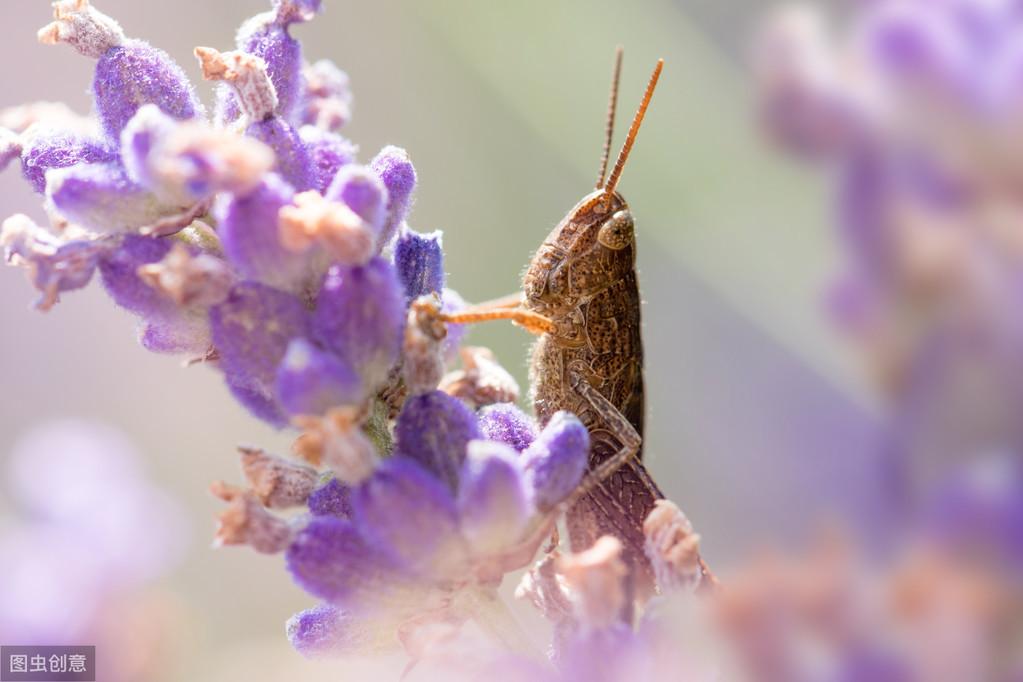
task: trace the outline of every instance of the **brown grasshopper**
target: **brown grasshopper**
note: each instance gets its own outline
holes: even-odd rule
[[[567,513],[566,523],[573,552],[588,548],[604,533],[621,538],[637,596],[648,591],[654,579],[644,552],[643,521],[663,494],[641,461],[644,409],[643,359],[634,221],[628,205],[616,188],[663,67],[663,59],[657,63],[613,169],[605,181],[613,130],[622,52],[619,47],[615,58],[603,154],[596,189],[583,198],[550,233],[533,257],[523,279],[523,293],[479,305],[451,314],[441,314],[441,320],[457,324],[507,318],[539,336],[533,349],[530,370],[531,395],[538,420],[544,425],[558,409],[577,414],[592,435],[588,477],[579,488]]]

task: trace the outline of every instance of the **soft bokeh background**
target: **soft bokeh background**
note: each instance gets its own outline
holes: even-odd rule
[[[645,455],[666,492],[681,504],[701,532],[709,562],[724,567],[762,542],[793,537],[834,513],[864,524],[878,511],[874,453],[876,423],[857,369],[821,313],[821,292],[834,258],[824,179],[789,165],[767,148],[755,129],[744,62],[747,36],[761,4],[744,0],[614,2],[610,0],[398,3],[327,0],[324,15],[295,29],[309,58],[331,58],[351,75],[356,98],[355,119],[344,132],[360,144],[364,160],[387,142],[408,148],[421,179],[411,223],[418,230],[444,229],[449,283],[472,301],[513,292],[532,249],[593,183],[600,151],[608,76],[614,45],[626,47],[617,146],[657,56],[667,60],[662,81],[620,187],[637,217],[646,348],[648,413]],[[69,416],[98,419],[125,431],[144,455],[151,479],[174,494],[188,511],[193,540],[185,561],[164,584],[185,612],[177,679],[282,679],[300,663],[283,638],[283,621],[311,601],[288,581],[279,558],[207,549],[218,503],[205,493],[209,480],[238,478],[235,445],[245,441],[284,451],[289,441],[248,416],[228,395],[216,373],[145,352],[135,343],[132,318],[113,307],[96,286],[69,295],[48,315],[28,309],[34,295],[20,271],[7,268],[0,275],[0,453],[9,452],[19,433],[45,418]],[[67,48],[38,45],[34,32],[50,19],[48,4],[39,0],[5,0],[0,8],[1,107],[39,99],[62,100],[85,112],[93,63]],[[95,4],[121,22],[127,33],[165,48],[199,82],[191,49],[198,44],[230,49],[238,23],[269,5],[265,0],[99,1]],[[529,336],[505,323],[476,329],[471,341],[492,347],[524,384]],[[0,214],[26,212],[40,218],[37,200],[13,168],[0,176]],[[208,103],[213,89],[199,85]]]

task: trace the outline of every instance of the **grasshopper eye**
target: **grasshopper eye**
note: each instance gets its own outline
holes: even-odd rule
[[[630,211],[622,210],[617,212],[601,226],[597,236],[598,241],[607,248],[614,250],[620,250],[630,245],[634,239],[634,223]]]

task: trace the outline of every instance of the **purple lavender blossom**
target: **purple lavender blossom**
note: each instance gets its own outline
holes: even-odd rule
[[[576,416],[567,412],[561,411],[554,414],[541,432],[522,454],[528,481],[536,506],[541,509],[550,509],[574,490],[586,469],[589,452],[589,432]]]
[[[369,389],[376,388],[383,384],[400,354],[405,316],[404,297],[393,266],[379,256],[366,265],[350,267],[336,265],[327,272],[319,292],[313,314],[313,326],[314,338],[349,363],[358,372]]]
[[[298,338],[291,341],[277,372],[276,381],[276,393],[284,409],[291,415],[314,415],[326,413],[329,409],[345,405],[357,405],[363,397],[362,383],[355,370],[333,354],[322,351],[306,339]]]
[[[333,181],[339,169],[355,161],[357,151],[355,145],[348,140],[338,134],[305,124],[299,130],[299,134],[306,147],[310,163],[315,172],[314,188],[322,194],[326,194],[328,188]]]
[[[213,343],[218,352],[228,384],[234,393],[249,402],[249,407],[257,406],[261,417],[278,426],[287,422],[282,411],[270,412],[270,405],[276,403],[274,390],[278,369],[292,340],[308,336],[309,316],[301,301],[292,295],[257,282],[242,282],[234,288],[225,302],[210,309],[210,320]]]
[[[442,233],[438,231],[426,234],[419,234],[407,229],[400,233],[394,248],[394,259],[400,277],[405,287],[406,297],[410,301],[424,295],[435,293],[439,295],[444,289],[445,278],[442,247]]]
[[[482,436],[475,415],[460,401],[440,391],[433,391],[407,400],[395,426],[396,450],[415,460],[446,482],[452,491],[457,489],[458,473],[465,457],[467,443]]]
[[[307,255],[288,250],[282,243],[278,223],[278,214],[281,208],[291,203],[294,193],[291,187],[278,176],[271,174],[265,177],[260,185],[250,193],[231,198],[219,208],[219,234],[227,260],[245,277],[256,279],[285,290],[298,290],[309,275],[309,259]]]
[[[379,235],[387,215],[386,208],[388,192],[380,178],[370,168],[350,164],[342,167],[336,174],[325,194],[328,199],[343,202],[370,227],[374,235]]]
[[[103,163],[117,161],[118,155],[109,142],[83,137],[73,133],[60,131],[35,131],[24,145],[21,155],[22,173],[36,192],[42,194],[46,188],[46,172],[52,169],[63,168],[84,163]]]

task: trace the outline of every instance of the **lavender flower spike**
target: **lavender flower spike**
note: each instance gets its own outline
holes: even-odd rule
[[[23,175],[37,193],[44,193],[46,186],[46,174],[50,169],[70,167],[79,164],[103,163],[116,161],[119,155],[109,142],[64,131],[56,131],[44,128],[33,127],[23,136],[21,156],[21,167]]]
[[[481,408],[478,413],[480,431],[486,439],[505,443],[519,452],[523,451],[536,439],[538,432],[536,421],[512,403],[498,403]]]

